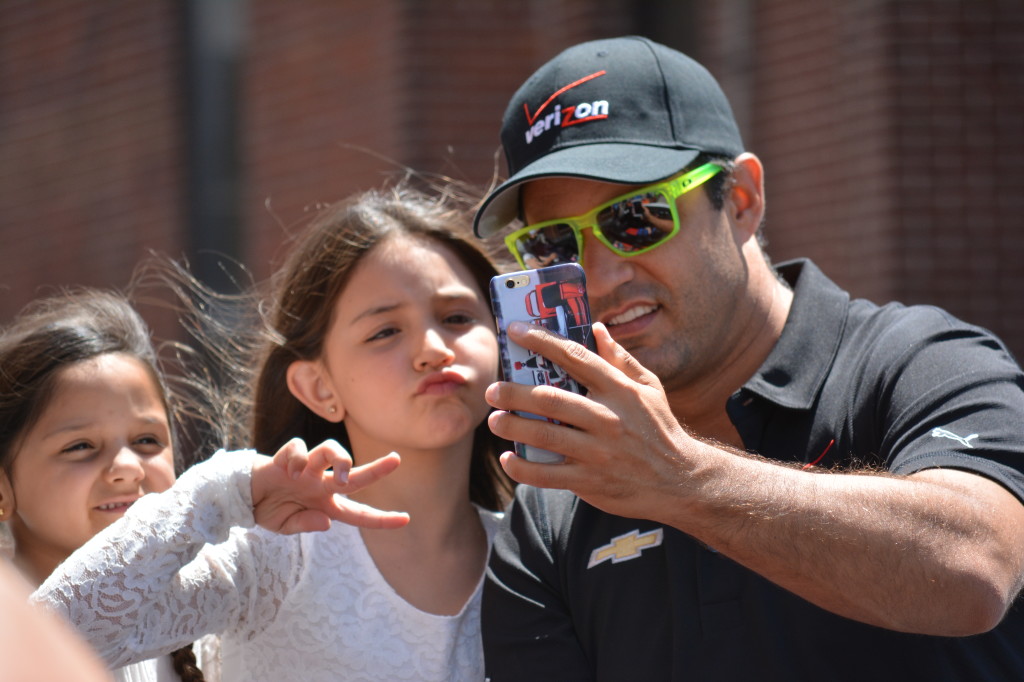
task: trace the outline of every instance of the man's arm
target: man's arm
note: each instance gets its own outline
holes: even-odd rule
[[[926,470],[905,478],[880,474],[816,474],[718,451],[707,454],[701,485],[660,496],[654,502],[671,511],[658,520],[684,530],[742,564],[822,608],[859,621],[895,630],[945,636],[964,636],[987,631],[999,622],[1022,586],[1024,547],[1024,506],[1003,487],[978,475],[955,470]]]
[[[650,519],[676,527],[803,598],[840,615],[892,630],[958,637],[985,631],[997,624],[1024,583],[1024,506],[1000,484],[966,471],[928,470],[904,477],[882,474],[839,474],[802,471],[693,438],[675,419],[659,381],[616,344],[601,325],[594,325],[600,356],[537,328],[514,339],[560,365],[590,389],[586,398],[547,388],[498,383],[488,390],[488,401],[500,411],[490,417],[491,428],[500,436],[566,454],[564,465],[541,465],[505,455],[502,465],[515,480],[535,486],[570,489],[595,507],[620,516]],[[509,414],[513,410],[529,410],[575,426],[574,430]]]

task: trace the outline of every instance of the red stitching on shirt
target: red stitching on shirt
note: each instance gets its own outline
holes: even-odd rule
[[[834,439],[832,439],[828,445],[818,458],[812,462],[805,464],[801,469],[805,470],[815,465],[822,460],[825,455],[831,448],[834,444]]]

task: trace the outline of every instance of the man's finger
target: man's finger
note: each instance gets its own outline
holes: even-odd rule
[[[573,392],[547,386],[533,386],[508,382],[496,382],[485,389],[485,399],[492,407],[509,412],[528,412],[586,429],[594,425],[590,411],[595,409],[590,399]]]
[[[624,348],[614,340],[604,323],[594,323],[593,332],[598,352],[601,358],[620,371],[627,377],[633,381],[647,385],[655,385],[659,383],[655,375],[644,367]]]
[[[531,462],[511,452],[505,452],[500,457],[500,464],[509,477],[519,483],[541,488],[564,488],[575,477],[570,469],[575,469],[569,460],[559,463],[549,463]]]
[[[604,376],[601,368],[604,363],[598,355],[590,351],[587,347],[540,326],[522,323],[515,323],[509,326],[508,335],[512,341],[558,365],[578,382],[590,388]]]

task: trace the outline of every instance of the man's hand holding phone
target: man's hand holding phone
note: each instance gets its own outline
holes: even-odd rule
[[[702,456],[715,456],[712,446],[693,438],[675,419],[660,381],[613,340],[603,323],[593,323],[596,353],[581,349],[579,345],[531,325],[513,325],[508,329],[511,341],[551,359],[587,388],[586,396],[508,383],[491,384],[486,393],[487,402],[498,410],[489,416],[490,430],[504,438],[564,454],[564,465],[550,466],[503,455],[502,467],[517,482],[538,487],[570,490],[589,503],[612,514],[663,521],[667,510],[685,513],[680,507],[680,469],[697,470]],[[519,412],[537,411],[552,419],[575,426],[571,429],[518,417]]]
[[[530,386],[561,389],[573,394],[585,395],[587,389],[562,367],[547,357],[511,340],[508,334],[509,325],[522,324],[547,329],[573,343],[594,349],[584,272],[578,264],[569,263],[538,269],[521,271],[493,277],[490,288],[492,308],[496,321],[501,359],[502,375],[505,381]],[[516,454],[530,461],[553,463],[562,461],[562,455],[549,449],[515,441]],[[552,423],[564,427],[567,423],[525,410],[517,413],[520,417]]]

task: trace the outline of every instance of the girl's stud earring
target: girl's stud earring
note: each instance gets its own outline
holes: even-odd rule
[[[336,411],[336,407],[332,405],[333,406],[330,406],[328,411],[329,411],[330,414],[335,414],[337,410]]]

